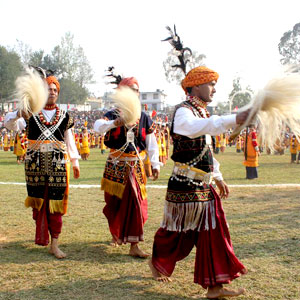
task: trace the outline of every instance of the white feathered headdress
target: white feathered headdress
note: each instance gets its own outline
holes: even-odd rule
[[[300,74],[296,73],[289,73],[277,77],[270,80],[263,89],[259,90],[253,98],[250,104],[240,109],[240,112],[251,108],[248,118],[244,124],[236,128],[231,136],[231,140],[235,138],[243,128],[247,126],[255,120],[255,117],[258,127],[258,135],[262,146],[272,149],[278,140],[281,140],[287,126],[296,136],[300,137]]]
[[[111,97],[116,106],[117,107],[119,116],[124,120],[125,125],[130,126],[134,125],[137,122],[141,115],[141,104],[139,98],[138,93],[132,90],[130,87],[126,86],[120,86],[120,87],[116,89],[116,91]]]
[[[123,119],[126,126],[130,127],[136,123],[139,119],[141,115],[141,104],[139,98],[139,94],[135,91],[128,85],[131,81],[136,83],[136,79],[132,77],[124,78],[120,75],[114,73],[115,68],[112,66],[108,68],[108,74],[105,76],[114,78],[114,81],[110,82],[111,84],[115,84],[118,86],[114,94],[110,95],[117,109],[119,117]],[[122,85],[122,80],[129,81]],[[138,85],[136,88],[138,89]]]
[[[42,110],[46,103],[48,99],[48,85],[46,81],[42,78],[39,72],[32,68],[26,68],[25,74],[17,78],[15,83],[16,85],[16,96],[19,101],[18,105],[18,109],[28,114],[35,114]]]

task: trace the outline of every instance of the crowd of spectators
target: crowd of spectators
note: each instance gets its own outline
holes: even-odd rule
[[[0,128],[4,127],[3,126],[4,120],[5,112],[0,110]]]
[[[82,128],[86,127],[89,131],[93,129],[94,124],[97,119],[103,118],[106,111],[95,110],[87,111],[75,111],[69,110],[68,112],[74,120],[75,126],[75,130],[78,131],[82,130]],[[164,123],[165,121],[167,124],[166,120],[170,120],[170,116],[164,115],[166,114],[159,113],[153,118],[156,122],[160,122]],[[6,112],[2,111],[0,111],[0,127],[2,132],[3,126],[3,123]]]
[[[75,130],[79,130],[83,128],[83,127],[87,127],[88,130],[92,130],[94,124],[97,119],[103,118],[106,111],[93,110],[91,111],[68,111],[71,116],[73,117],[75,125]],[[158,121],[163,123],[167,123],[166,119],[167,120],[170,120],[170,116],[167,116],[167,119],[165,114],[159,114],[154,117],[154,121]]]
[[[68,112],[72,118],[73,117],[75,125],[75,130],[79,130],[83,128],[83,127],[87,127],[88,131],[92,129],[94,124],[97,119],[103,118],[105,112],[97,110],[93,110],[91,111],[68,111]]]

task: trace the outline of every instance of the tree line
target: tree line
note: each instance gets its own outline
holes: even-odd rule
[[[47,69],[55,70],[61,84],[60,103],[83,103],[90,94],[87,85],[93,82],[93,71],[82,47],[74,44],[74,36],[68,31],[61,39],[60,44],[55,46],[50,53],[46,54],[44,50],[32,50],[29,45],[25,44],[21,41],[17,41],[17,45],[11,48],[8,48],[0,45],[0,103],[12,99],[15,87],[15,80],[23,71],[25,66],[29,64]],[[292,29],[283,34],[278,45],[278,49],[281,56],[281,63],[284,65],[289,64],[300,65],[300,23],[296,23]],[[250,85],[243,89],[241,85],[241,78],[233,78],[233,86],[232,90],[228,96],[229,101],[218,105],[217,112],[221,114],[229,111],[229,106],[233,109],[236,107],[241,107],[250,102],[252,93]],[[177,59],[175,53],[171,51],[163,64],[167,81],[177,81],[179,84],[182,79],[182,74],[179,73],[172,67]],[[195,52],[188,60],[193,63],[192,68],[195,65],[201,65],[206,56]]]
[[[93,82],[93,71],[82,47],[74,44],[74,36],[68,31],[61,39],[60,44],[55,46],[49,54],[42,50],[32,50],[29,45],[17,40],[17,45],[11,48],[8,48],[0,45],[0,103],[13,99],[15,87],[15,81],[17,77],[21,75],[27,65],[31,65],[53,70],[58,78],[61,86],[61,91],[59,99],[61,103],[83,103],[90,94],[87,85]]]

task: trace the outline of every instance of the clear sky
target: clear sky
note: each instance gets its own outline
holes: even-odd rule
[[[82,1],[60,0],[45,1],[37,0],[0,0],[0,44],[4,46],[14,46],[17,39],[29,44],[33,50],[44,49],[48,54],[55,45],[59,44],[62,36],[69,31],[74,35],[75,44],[82,46],[95,73],[96,84],[91,88],[98,97],[111,88],[104,84],[103,76],[107,67],[113,65],[125,76],[135,76],[139,81],[141,91],[164,90],[168,95],[168,104],[177,104],[184,95],[180,87],[165,80],[162,63],[171,47],[170,43],[160,41],[168,36],[166,25],[172,26],[176,23],[177,31],[186,47],[206,55],[205,64],[220,74],[214,101],[226,101],[232,88],[232,81],[237,76],[241,77],[245,85],[249,85],[255,90],[263,86],[280,66],[278,44],[284,32],[291,30],[296,23],[300,22],[300,0],[214,0],[209,1],[195,0],[126,0],[86,0]]]

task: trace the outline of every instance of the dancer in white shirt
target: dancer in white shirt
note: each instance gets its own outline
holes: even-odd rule
[[[48,245],[49,241],[49,231],[51,236],[51,244],[49,252],[57,258],[63,258],[67,255],[58,248],[58,239],[62,226],[62,215],[66,213],[67,207],[69,188],[69,177],[70,159],[73,165],[73,172],[74,178],[79,178],[80,172],[78,160],[79,157],[74,140],[73,134],[71,129],[74,125],[73,120],[67,113],[59,109],[56,103],[60,89],[59,81],[53,76],[49,76],[45,78],[49,88],[49,94],[46,106],[39,112],[33,115],[29,115],[23,111],[19,111],[8,113],[5,118],[5,125],[8,129],[16,131],[26,129],[26,134],[28,138],[28,146],[25,158],[25,171],[28,196],[25,201],[25,206],[33,208],[33,218],[36,222],[36,230],[35,243],[44,246]]]

